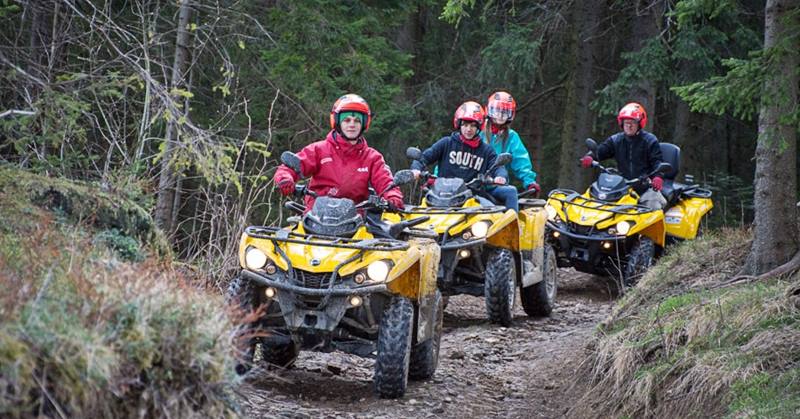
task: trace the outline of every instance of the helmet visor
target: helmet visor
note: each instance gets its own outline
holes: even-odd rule
[[[510,120],[513,118],[513,112],[510,108],[501,106],[490,105],[488,109],[488,116],[491,118]]]

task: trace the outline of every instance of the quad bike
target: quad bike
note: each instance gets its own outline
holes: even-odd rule
[[[550,192],[546,209],[548,213],[548,240],[555,249],[559,267],[573,267],[579,271],[618,278],[623,285],[632,286],[652,264],[657,252],[664,248],[666,227],[662,209],[639,204],[639,195],[631,188],[643,179],[625,179],[616,168],[607,168],[595,161],[591,164],[602,172],[597,179],[583,195],[569,189],[556,189]],[[587,138],[587,148],[596,154],[597,144],[592,140]],[[666,171],[670,164],[662,163],[651,176]]]
[[[714,207],[711,198],[712,193],[710,189],[702,188],[697,184],[692,184],[693,178],[686,174],[687,184],[680,183],[675,180],[680,169],[680,148],[676,145],[668,143],[659,143],[663,160],[672,166],[665,172],[662,193],[667,202],[664,212],[666,228],[666,239],[668,244],[683,240],[692,239],[702,235],[701,219]]]
[[[293,218],[286,228],[255,226],[246,228],[239,246],[240,274],[231,284],[228,294],[256,318],[248,325],[247,348],[237,369],[242,374],[259,358],[267,363],[286,367],[293,363],[301,349],[324,351],[340,350],[365,357],[375,358],[374,387],[379,396],[386,398],[403,397],[409,379],[429,379],[437,368],[442,327],[443,309],[442,296],[436,288],[436,272],[440,257],[438,246],[432,240],[414,237],[411,226],[426,222],[427,218],[391,223],[381,218],[380,211],[391,209],[381,197],[372,195],[369,200],[357,205],[348,199],[317,197],[312,209],[306,213],[304,206],[294,201],[287,201],[287,207],[305,215]],[[413,174],[409,170],[396,172],[392,187],[413,181]],[[300,173],[298,156],[287,152],[281,158],[283,163]],[[297,195],[314,194],[303,186],[297,186]]]
[[[423,181],[436,178],[419,206],[407,205],[403,213],[405,219],[414,222],[421,218],[430,219],[424,224],[435,233],[442,253],[437,279],[438,287],[445,299],[452,295],[465,294],[484,297],[488,316],[491,321],[506,326],[511,325],[517,289],[521,287],[521,300],[526,314],[533,316],[549,316],[554,306],[556,293],[556,267],[555,252],[544,242],[544,227],[546,219],[545,201],[536,199],[520,199],[520,214],[491,202],[491,197],[483,191],[483,186],[493,181],[481,175],[468,183],[459,178],[437,178],[429,172],[422,172],[420,176]],[[412,147],[407,150],[408,159],[418,160],[422,157],[419,149]],[[511,154],[503,153],[498,156],[495,166],[507,164],[511,158]]]
[[[672,153],[646,179],[658,174],[666,178],[669,191],[665,191],[669,218],[665,217],[664,210],[639,203],[640,196],[631,187],[644,179],[624,179],[617,169],[604,167],[597,160],[591,164],[602,172],[597,179],[583,195],[571,190],[557,189],[550,192],[546,209],[548,213],[547,236],[556,252],[559,267],[573,267],[580,271],[594,274],[609,275],[620,280],[623,286],[633,286],[652,264],[655,257],[662,252],[667,242],[667,235],[678,238],[694,238],[702,217],[711,207],[711,202],[705,192],[696,185],[689,186],[674,183],[679,153]],[[596,153],[597,143],[587,138],[587,148]],[[674,145],[663,143],[661,149],[675,147]]]

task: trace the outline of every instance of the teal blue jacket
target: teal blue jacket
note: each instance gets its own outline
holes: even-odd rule
[[[480,132],[481,140],[491,145],[497,155],[504,152],[510,153],[513,159],[506,167],[510,175],[521,181],[525,188],[536,181],[537,174],[533,169],[530,156],[518,133],[512,129],[508,129],[508,135],[504,143],[499,139],[497,134],[491,134],[491,141],[487,141],[484,131]]]

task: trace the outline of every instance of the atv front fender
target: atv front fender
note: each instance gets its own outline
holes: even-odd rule
[[[495,247],[507,249],[516,252],[520,250],[520,233],[519,224],[516,212],[512,210],[508,210],[497,218],[492,219],[493,223],[487,235],[487,243]]]

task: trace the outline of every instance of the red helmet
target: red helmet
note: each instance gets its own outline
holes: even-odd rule
[[[634,102],[632,102],[625,105],[619,112],[617,118],[618,124],[621,128],[623,124],[623,119],[631,119],[636,120],[639,124],[639,129],[644,129],[647,123],[647,116],[645,108],[641,104]]]
[[[504,118],[508,121],[513,121],[516,111],[516,102],[512,96],[508,93],[503,91],[499,91],[494,93],[489,97],[487,107],[487,113],[489,118]]]
[[[372,116],[368,103],[361,96],[354,94],[347,94],[340,97],[334,104],[331,110],[330,117],[330,128],[338,130],[339,116],[340,112],[357,112],[364,115],[364,121],[362,132],[366,132],[370,125]]]
[[[468,101],[461,104],[456,111],[453,120],[453,125],[456,130],[460,129],[461,121],[472,121],[477,123],[479,128],[482,127],[486,118],[486,114],[482,106],[476,102],[472,101]]]

